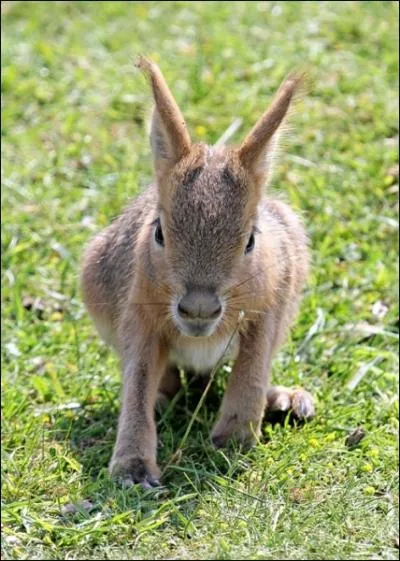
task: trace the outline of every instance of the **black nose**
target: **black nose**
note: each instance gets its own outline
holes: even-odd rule
[[[216,319],[221,315],[222,308],[220,300],[214,292],[208,289],[190,289],[181,299],[178,305],[178,312],[181,317],[186,320],[209,320]]]

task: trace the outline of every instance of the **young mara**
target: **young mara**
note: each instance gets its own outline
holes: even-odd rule
[[[157,438],[154,412],[157,396],[171,397],[179,387],[178,365],[198,373],[208,373],[214,366],[229,345],[229,356],[235,360],[212,437],[215,446],[223,446],[231,437],[250,445],[259,434],[265,408],[293,411],[299,419],[312,417],[314,409],[312,397],[304,389],[291,390],[278,386],[269,386],[271,360],[295,314],[308,268],[307,237],[297,216],[285,203],[264,195],[264,187],[271,172],[272,158],[281,126],[302,84],[302,76],[294,73],[284,82],[270,106],[239,146],[229,147],[192,143],[182,115],[157,65],[142,57],[137,64],[150,81],[155,105],[152,119],[151,134],[155,182],[133,201],[117,220],[91,241],[85,253],[82,274],[82,285],[86,305],[102,337],[114,347],[120,355],[123,369],[123,396],[116,443],[110,465],[111,474],[146,487],[160,484],[156,458]]]

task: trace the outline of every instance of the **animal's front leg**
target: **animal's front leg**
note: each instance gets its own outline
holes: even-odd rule
[[[259,435],[261,423],[265,408],[269,373],[276,336],[276,328],[272,317],[264,319],[250,326],[246,334],[241,336],[239,354],[228,382],[227,387],[222,403],[219,418],[212,432],[212,441],[218,447],[224,446],[231,437],[236,439],[246,445],[251,446]]]
[[[154,412],[158,389],[162,376],[165,372],[167,363],[167,354],[158,340],[151,339],[144,344],[133,344],[123,355],[124,374],[122,407],[119,419],[116,443],[110,465],[110,471],[112,475],[121,478],[127,483],[139,483],[145,488],[158,485],[160,473],[156,460],[157,444],[157,436]]]

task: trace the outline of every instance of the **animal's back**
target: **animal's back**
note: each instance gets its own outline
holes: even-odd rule
[[[282,249],[284,254],[290,259],[291,270],[295,273],[295,284],[297,289],[303,284],[307,277],[309,265],[308,237],[299,215],[285,202],[277,198],[272,198],[264,197],[263,206],[266,220],[273,219],[283,235],[282,239],[283,245]]]
[[[82,267],[82,277],[81,282],[84,295],[88,307],[94,317],[101,318],[96,323],[102,335],[108,342],[112,342],[106,333],[111,329],[112,325],[101,328],[98,323],[111,324],[117,321],[126,302],[128,291],[134,279],[136,261],[136,251],[138,235],[153,212],[156,205],[156,194],[154,186],[150,185],[146,190],[131,201],[119,217],[107,228],[92,239],[85,251],[83,261],[92,265]]]
[[[308,275],[310,258],[307,235],[299,215],[285,202],[278,198],[271,198],[265,197],[262,202],[261,222],[268,228],[279,246],[279,262],[277,266],[279,270],[279,278],[276,288],[276,305],[280,308],[282,316],[282,327],[280,335],[277,340],[277,345],[282,343],[288,326],[296,314],[304,285]]]

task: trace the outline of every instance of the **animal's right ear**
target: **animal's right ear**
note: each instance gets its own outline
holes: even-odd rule
[[[153,62],[141,56],[137,63],[138,68],[142,70],[151,83],[155,106],[153,113],[150,136],[154,162],[154,167],[158,177],[162,177],[181,159],[190,152],[191,142],[183,116],[158,66]]]
[[[271,163],[280,128],[285,119],[294,100],[303,95],[307,80],[307,75],[303,73],[292,73],[284,82],[277,93],[270,107],[259,120],[244,140],[238,151],[240,160],[247,171],[251,173],[256,179],[258,184],[262,186],[270,173]]]

